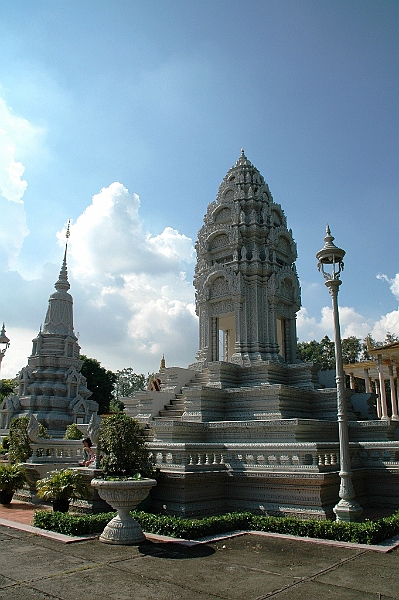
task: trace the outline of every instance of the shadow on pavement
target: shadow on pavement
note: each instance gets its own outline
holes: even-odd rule
[[[147,541],[139,546],[138,550],[141,554],[151,556],[158,558],[181,559],[192,559],[204,557],[214,554],[215,549],[204,544],[200,544],[188,547],[172,542],[166,542],[156,543]]]

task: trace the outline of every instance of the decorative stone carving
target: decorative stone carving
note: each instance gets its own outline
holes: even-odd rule
[[[132,480],[123,480],[115,481],[100,479],[92,479],[91,484],[98,492],[99,496],[115,509],[119,513],[106,526],[99,539],[101,542],[118,545],[135,545],[140,543],[146,539],[139,524],[129,513],[143,500],[147,497],[152,487],[157,485],[157,481],[152,479]]]
[[[98,442],[100,427],[102,419],[101,418],[98,414],[93,414],[90,419],[90,421],[88,427],[88,434],[93,444],[93,445],[97,446]]]
[[[39,424],[36,418],[33,414],[31,414],[29,420],[28,429],[27,431],[29,439],[33,442],[37,442],[39,438]]]
[[[210,288],[210,298],[216,298],[221,296],[225,296],[229,294],[229,286],[228,281],[223,277],[221,276],[216,279],[215,279]]]
[[[287,230],[285,216],[280,206],[274,202],[261,174],[243,154],[229,171],[220,185],[216,202],[209,204],[203,226],[198,233],[197,250],[197,265],[194,281],[196,292],[196,311],[200,318],[200,330],[210,330],[211,324],[202,320],[217,316],[223,328],[223,320],[231,328],[229,335],[235,342],[236,350],[228,356],[228,360],[243,365],[274,359],[279,362],[282,357],[289,362],[296,360],[296,342],[295,317],[300,305],[299,283],[293,263],[296,257],[296,249],[291,232]],[[290,329],[282,349],[277,344],[277,317],[285,319],[285,327]],[[197,358],[201,357],[199,365],[204,365],[204,356],[210,361],[215,360],[214,347],[201,346],[205,337],[200,335],[200,347]],[[213,303],[219,298],[224,299],[205,313],[201,308],[204,304]],[[222,275],[217,279],[211,277],[221,266],[227,275]],[[204,257],[207,252],[205,240],[207,240],[211,261],[205,262]],[[283,307],[279,314],[275,313],[276,303],[281,303]],[[234,315],[232,319],[224,318],[224,310]],[[236,322],[237,314],[241,314],[240,321]],[[234,277],[227,276],[230,271],[234,272]],[[231,214],[241,217],[232,219]],[[204,287],[208,289],[208,293],[204,293]]]
[[[79,421],[87,423],[92,415],[98,412],[98,403],[90,400],[91,393],[87,388],[85,377],[80,372],[82,365],[78,340],[74,333],[73,322],[73,300],[68,291],[70,287],[67,271],[67,244],[58,280],[55,284],[56,291],[50,296],[48,307],[43,328],[33,340],[32,353],[28,360],[28,365],[21,369],[18,384],[18,401],[3,402],[0,409],[0,416],[3,427],[8,427],[12,418],[31,414],[48,429],[51,435],[63,435],[68,424]]]

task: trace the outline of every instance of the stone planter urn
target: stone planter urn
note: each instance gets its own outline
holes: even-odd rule
[[[98,492],[99,496],[117,511],[118,515],[111,520],[106,526],[99,539],[102,542],[111,544],[130,545],[135,545],[140,543],[146,539],[139,524],[130,514],[130,511],[134,509],[139,503],[147,497],[150,492],[151,488],[157,484],[156,480],[143,478],[138,480],[120,480],[92,479],[91,484]]]

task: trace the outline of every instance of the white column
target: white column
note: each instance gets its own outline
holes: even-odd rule
[[[391,362],[389,365],[389,377],[391,393],[392,418],[394,420],[399,420],[398,414],[398,410],[396,394],[395,385],[395,380],[393,370],[393,366]]]
[[[389,419],[387,412],[387,407],[385,387],[383,368],[382,355],[378,353],[378,363],[379,379],[380,389],[381,407],[382,413],[381,418],[385,420]]]
[[[349,372],[350,384],[350,389],[355,390],[355,379],[354,374],[352,371],[350,374]]]
[[[375,387],[375,393],[377,397],[377,414],[378,418],[381,418],[381,401],[380,397],[378,380],[374,379],[372,381]]]

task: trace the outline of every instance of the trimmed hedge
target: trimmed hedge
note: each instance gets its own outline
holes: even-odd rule
[[[44,510],[36,510],[34,514],[32,525],[39,528],[67,535],[74,536],[97,533],[102,532],[108,522],[114,517],[116,513],[101,513],[93,515],[79,515],[68,513],[55,512]]]
[[[350,523],[325,520],[304,520],[292,517],[280,517],[256,515],[249,512],[237,513],[228,513],[224,515],[198,519],[191,519],[147,513],[140,511],[132,511],[132,516],[138,521],[145,532],[158,534],[178,538],[193,539],[240,530],[260,531],[294,535],[302,537],[308,537],[367,544],[375,544],[383,541],[399,533],[399,511],[390,516],[374,521],[366,520],[360,523]],[[101,532],[109,521],[117,513],[103,513],[95,515],[78,515],[39,510],[34,512],[33,525],[40,528],[74,536]]]

